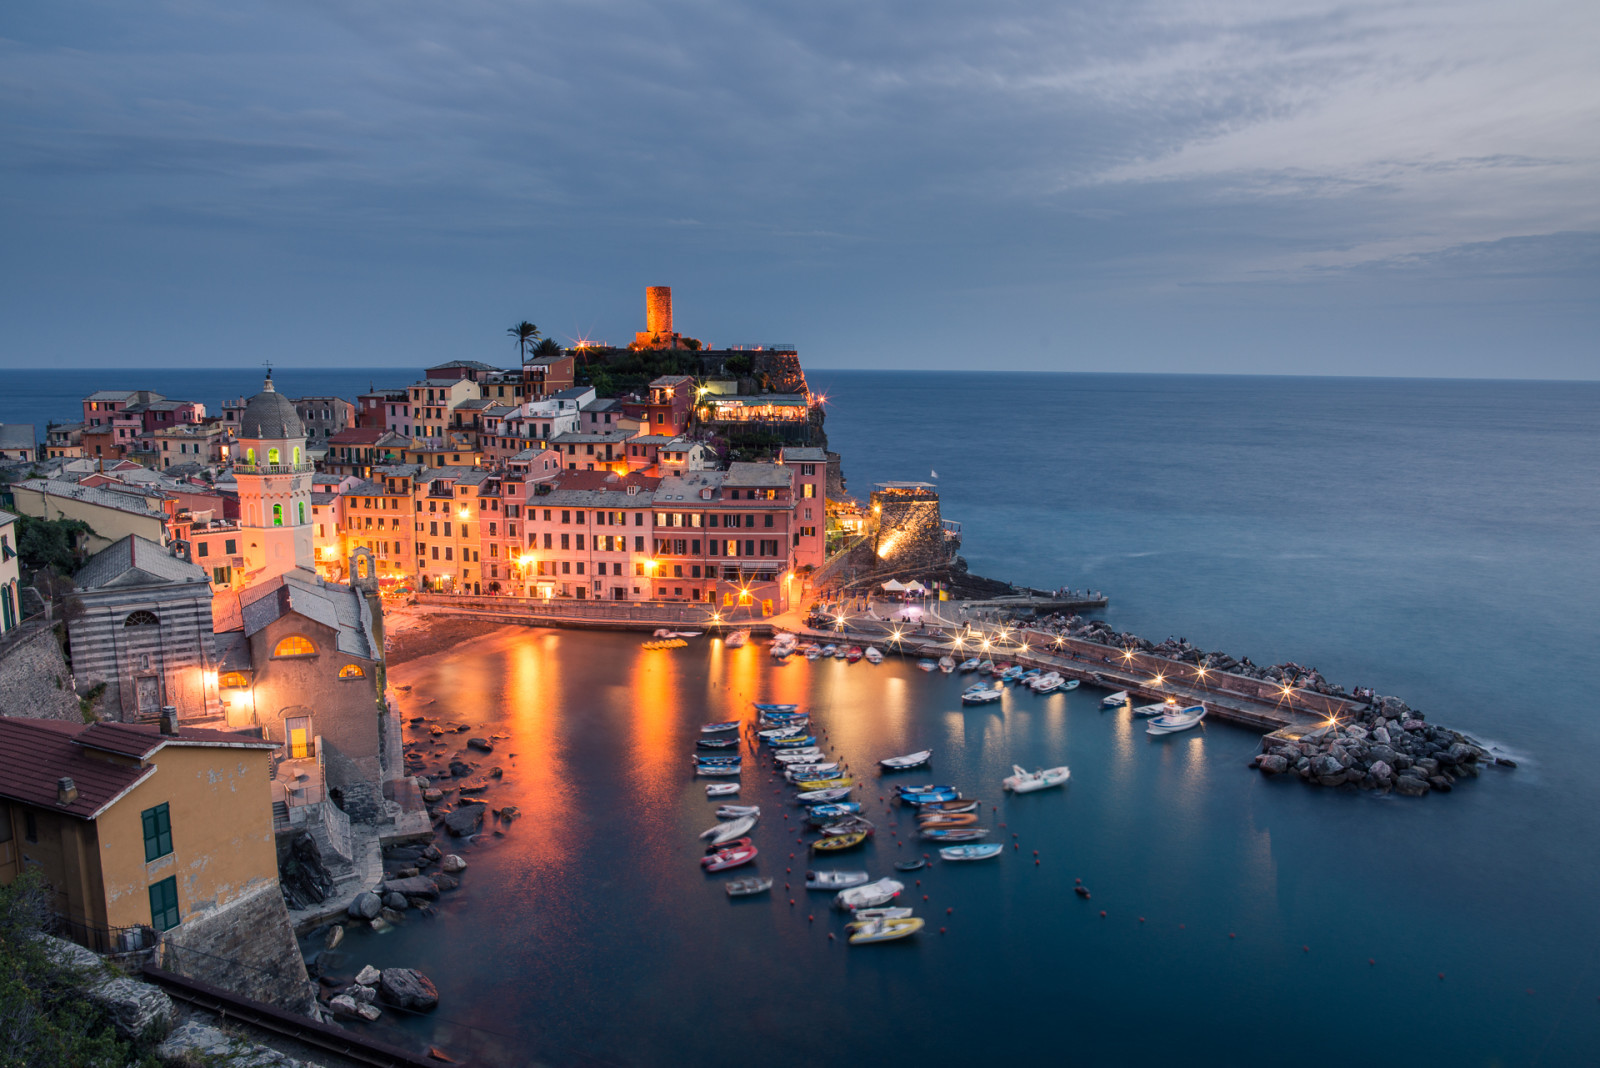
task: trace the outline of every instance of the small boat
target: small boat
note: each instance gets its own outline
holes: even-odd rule
[[[1019,766],[1013,765],[1013,775],[1003,779],[1003,788],[1018,793],[1025,793],[1063,785],[1070,779],[1070,770],[1065,766],[1029,772]]]
[[[863,806],[858,802],[841,802],[837,803],[816,805],[811,808],[809,818],[815,820],[825,820],[841,816],[858,814]]]
[[[866,921],[865,924],[851,934],[848,940],[850,944],[868,944],[898,940],[918,933],[925,925],[925,919],[912,917]]]
[[[858,815],[853,815],[837,819],[820,827],[818,832],[825,837],[835,837],[860,832],[872,837],[876,826],[869,820]]]
[[[747,629],[739,629],[728,633],[724,639],[725,646],[729,648],[738,648],[743,646],[748,642],[751,632]]]
[[[967,673],[975,671],[978,669],[980,662],[977,658],[970,658],[958,664],[958,670],[963,673]]]
[[[994,673],[995,665],[992,660],[986,659],[979,663],[977,670],[980,674],[986,675]]]
[[[941,858],[947,861],[971,861],[989,859],[996,857],[1002,852],[1003,846],[999,844],[982,844],[978,845],[965,845],[941,848],[939,851]]]
[[[782,661],[786,659],[796,651],[793,646],[783,645],[774,645],[770,651],[770,655],[776,660]]]
[[[840,646],[836,650],[833,656],[836,659],[844,660],[847,659],[849,651],[846,647]]]
[[[716,765],[696,764],[695,771],[696,776],[715,777],[733,777],[741,774],[741,767],[737,765]]]
[[[1046,693],[1053,692],[1061,687],[1065,680],[1059,673],[1053,672],[1037,675],[1024,682],[1037,693]]]
[[[864,832],[857,831],[843,835],[822,837],[811,843],[810,849],[817,852],[836,852],[858,847],[864,844],[869,836]]]
[[[821,650],[821,656],[827,658],[832,658],[838,653],[838,646],[831,644],[823,646]]]
[[[788,781],[793,784],[810,788],[808,784],[823,783],[842,785],[846,776],[844,770],[839,768],[833,768],[814,772],[786,771],[785,776]]]
[[[906,755],[881,759],[880,765],[889,770],[905,770],[919,767],[928,764],[931,758],[931,750],[925,750]]]
[[[780,749],[772,754],[777,765],[784,766],[793,763],[802,763],[815,762],[824,755],[819,747],[805,747]]]
[[[667,650],[685,647],[688,643],[680,638],[671,638],[669,639],[654,639],[643,643],[642,648],[648,650]]]
[[[961,698],[962,703],[975,705],[995,702],[1002,698],[1004,691],[999,685],[985,687],[975,687],[962,693]]]
[[[738,755],[716,755],[695,753],[692,761],[698,766],[709,767],[736,767],[742,765],[742,757]]]
[[[1043,674],[1039,668],[1032,668],[1019,673],[1018,680],[1027,685],[1031,685],[1032,681],[1038,678]]]
[[[1147,733],[1153,735],[1164,735],[1188,730],[1199,724],[1204,717],[1206,711],[1203,705],[1195,705],[1175,713],[1166,714],[1151,718],[1147,726]]]
[[[869,645],[864,652],[864,657],[870,664],[880,664],[884,658],[883,653],[875,647]]]
[[[919,815],[919,827],[924,828],[949,827],[969,826],[977,823],[979,816],[975,813],[949,813],[938,812]]]
[[[1017,665],[1011,665],[1000,675],[1002,682],[1015,682],[1022,678],[1023,674],[1023,669]]]
[[[740,740],[736,737],[707,737],[698,740],[696,744],[698,748],[713,749],[723,749],[736,747],[740,745]]]
[[[753,877],[730,881],[725,886],[725,890],[729,897],[749,896],[763,893],[771,889],[774,881],[772,877]]]
[[[918,806],[932,802],[953,801],[959,799],[959,794],[954,788],[944,787],[939,789],[910,792],[902,792],[898,798],[904,803]]]
[[[944,842],[973,842],[985,837],[989,834],[989,829],[969,827],[967,828],[933,828],[920,831],[921,837],[926,840]]]
[[[806,734],[807,724],[803,722],[757,731],[758,738],[769,742],[783,740]]]
[[[891,787],[897,794],[916,793],[947,790],[954,790],[954,787],[944,784],[919,784],[915,785],[901,784]]]
[[[842,801],[848,797],[852,789],[849,785],[841,787],[833,787],[803,792],[797,795],[797,800],[801,805],[824,804]]]
[[[824,871],[806,871],[805,876],[806,889],[831,890],[838,890],[862,885],[870,881],[870,875],[864,871],[851,871],[828,870]]]
[[[1064,680],[1059,688],[1063,691],[1071,691],[1077,689],[1081,684],[1081,680],[1076,679]]]
[[[652,633],[654,637],[663,638],[674,638],[685,639],[698,637],[703,632],[699,631],[682,631],[666,629],[658,629]]]
[[[910,917],[913,913],[913,909],[908,907],[878,907],[854,910],[852,922],[847,924],[848,928],[854,929],[864,923],[876,920],[901,919]]]
[[[704,724],[700,729],[702,733],[718,733],[733,730],[737,730],[740,726],[740,720]]]
[[[725,805],[718,808],[715,814],[720,819],[734,819],[746,817],[759,817],[761,811],[760,806],[752,805]]]
[[[1104,708],[1119,707],[1128,704],[1130,700],[1130,694],[1126,691],[1119,691],[1102,698],[1101,705]]]
[[[938,660],[937,665],[942,673],[948,674],[954,672],[956,665],[956,661],[951,657],[947,655],[942,657]]]
[[[705,848],[707,853],[737,850],[744,848],[752,844],[752,839],[746,836],[723,843],[709,845]]]
[[[847,652],[845,658],[850,663],[855,663],[861,660],[864,656],[864,652],[860,646],[852,646]]]
[[[809,661],[813,661],[822,658],[822,650],[818,647],[814,645],[805,648],[804,652],[805,658]]]
[[[758,853],[757,847],[747,844],[740,848],[722,850],[701,859],[701,866],[708,872],[720,871],[739,866],[754,860]]]
[[[780,716],[798,714],[798,704],[781,704],[753,702],[753,706],[757,711],[770,718]]]
[[[842,765],[836,761],[826,763],[787,763],[782,765],[785,775],[790,779],[811,777],[808,773],[821,772],[842,772]]]
[[[926,658],[918,659],[917,667],[926,672],[931,672],[937,669],[937,664],[934,660]]]
[[[740,792],[741,784],[735,783],[728,784],[708,784],[705,789],[708,798],[735,796]]]
[[[809,793],[836,788],[851,788],[854,782],[853,778],[845,776],[829,779],[796,780],[793,784],[803,791],[802,796]]]
[[[1133,707],[1132,714],[1137,717],[1154,717],[1179,711],[1179,707],[1174,699],[1163,702]]]
[[[714,847],[747,836],[759,820],[756,815],[747,815],[725,823],[721,823],[701,833],[700,838],[709,841]]]
[[[897,871],[908,872],[919,870],[927,866],[927,862],[920,858],[910,860],[895,862],[894,866]]]
[[[767,744],[775,748],[801,748],[813,746],[817,740],[814,736],[798,736],[778,739],[767,739]]]
[[[939,812],[944,813],[968,813],[976,811],[981,805],[981,801],[974,799],[964,799],[926,803],[919,806],[919,811],[923,813]]]
[[[844,910],[852,910],[858,908],[877,908],[886,905],[903,891],[904,885],[895,879],[882,878],[875,881],[842,890],[835,896],[834,907]]]

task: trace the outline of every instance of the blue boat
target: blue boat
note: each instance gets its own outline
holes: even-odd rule
[[[859,802],[838,802],[815,805],[811,807],[811,816],[819,818],[827,818],[850,815],[859,814],[862,807]]]
[[[941,848],[939,851],[941,858],[947,861],[973,861],[993,858],[999,855],[1003,848],[1001,844],[982,844],[980,845],[965,845]]]
[[[809,736],[770,740],[766,743],[773,748],[792,748],[809,747],[816,743],[816,736]]]
[[[900,801],[908,804],[916,805],[955,800],[959,799],[959,793],[949,786],[937,789],[914,792],[903,792],[899,794]]]
[[[737,730],[740,726],[740,722],[736,720],[734,721],[727,721],[702,725],[700,732],[710,734],[733,730]]]
[[[1018,677],[1020,681],[1026,681],[1041,676],[1041,671],[1037,667],[1023,672]]]
[[[912,792],[922,792],[951,790],[955,787],[945,784],[926,784],[912,785],[902,784],[893,786],[894,791],[901,794]]]
[[[716,755],[695,753],[694,762],[703,765],[709,765],[730,766],[742,764],[742,755]]]
[[[755,702],[753,706],[769,718],[796,714],[799,705],[793,704],[776,704]]]

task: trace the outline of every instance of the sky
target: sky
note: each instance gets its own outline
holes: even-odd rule
[[[1295,0],[1069,2],[494,0],[315,0],[111,3],[54,0],[0,10],[0,366],[408,365],[452,357],[514,362],[507,326],[528,318],[554,339],[626,343],[643,327],[645,286],[672,286],[677,329],[712,345],[795,344],[807,366],[1600,379],[1600,16],[1592,0],[1347,3]]]

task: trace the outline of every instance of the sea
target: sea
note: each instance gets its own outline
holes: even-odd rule
[[[1224,723],[1157,739],[1091,688],[1045,697],[1012,690],[998,706],[961,707],[962,677],[921,673],[913,663],[774,662],[763,648],[697,640],[681,651],[642,651],[638,636],[509,628],[391,671],[405,711],[497,735],[495,806],[517,805],[522,816],[455,848],[470,865],[437,912],[382,935],[358,931],[318,962],[337,976],[370,964],[421,968],[442,993],[434,1014],[386,1021],[383,1036],[481,1064],[730,1065],[1061,1063],[1574,1065],[1600,1063],[1600,715],[1600,383],[1267,377],[816,371],[810,374],[853,495],[889,479],[935,483],[973,572],[1019,583],[1104,590],[1109,622],[1154,640],[1175,636],[1263,664],[1293,659],[1346,686],[1374,686],[1516,761],[1422,800],[1308,787],[1248,770],[1259,735]],[[797,703],[812,713],[820,743],[861,778],[856,793],[879,830],[865,850],[819,861],[768,761],[746,751],[741,803],[762,805],[754,866],[705,876],[697,834],[717,821],[689,766],[701,723],[749,716],[756,700]],[[979,799],[1001,859],[912,872],[900,899],[928,921],[919,937],[885,946],[847,946],[843,918],[801,881],[812,866],[893,874],[892,862],[928,851],[887,787],[910,780],[951,784]],[[5,373],[0,421],[70,420],[90,388],[143,387],[209,402],[255,391],[258,372]],[[414,372],[282,369],[275,377],[290,396],[408,383]],[[1012,798],[999,789],[1012,766],[1071,766],[1066,789]],[[878,758],[927,747],[933,766],[892,779],[877,773]],[[778,881],[771,895],[730,901],[721,883],[758,872]]]

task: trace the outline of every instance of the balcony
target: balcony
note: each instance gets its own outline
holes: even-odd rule
[[[265,475],[287,475],[311,473],[315,470],[313,463],[306,462],[297,464],[259,464],[237,463],[233,465],[234,474]]]

